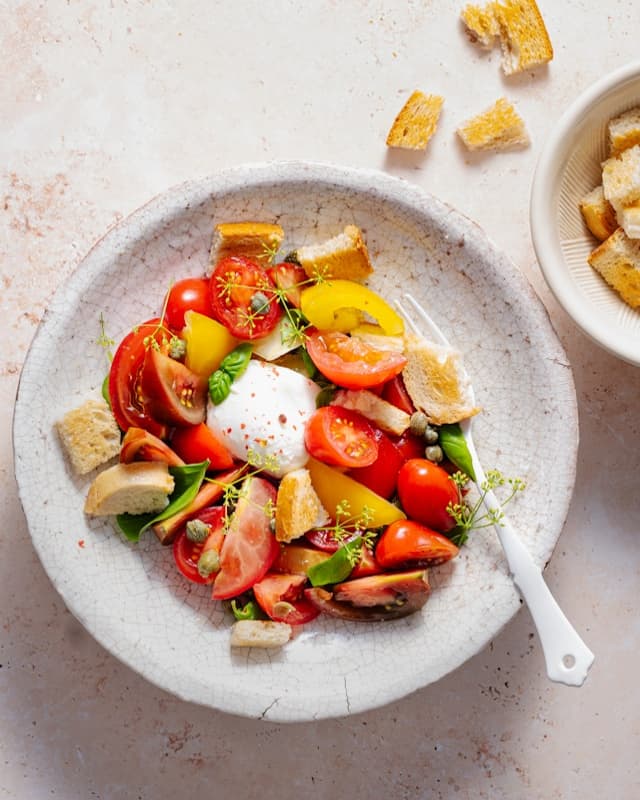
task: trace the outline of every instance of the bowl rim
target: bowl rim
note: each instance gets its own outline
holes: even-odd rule
[[[561,116],[546,142],[537,163],[532,182],[529,217],[532,242],[539,266],[548,285],[555,298],[581,329],[595,342],[611,353],[636,366],[640,366],[640,350],[635,342],[620,334],[612,340],[610,322],[583,305],[560,253],[560,245],[555,219],[558,191],[557,183],[571,151],[581,131],[581,124],[589,111],[613,92],[626,84],[640,79],[640,60],[624,65],[598,80],[581,93]],[[640,82],[637,90],[640,96]]]

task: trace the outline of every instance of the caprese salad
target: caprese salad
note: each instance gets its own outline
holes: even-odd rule
[[[170,287],[156,318],[141,321],[117,344],[103,392],[123,436],[119,459],[121,465],[153,464],[169,473],[170,484],[140,486],[140,469],[113,489],[122,505],[105,504],[121,531],[133,541],[151,527],[161,543],[172,546],[177,570],[189,581],[210,586],[213,600],[228,601],[239,626],[232,644],[271,646],[286,642],[293,628],[325,613],[344,620],[385,621],[415,612],[429,596],[428,567],[454,559],[466,535],[463,490],[470,464],[455,418],[437,417],[406,375],[416,370],[423,344],[407,337],[402,319],[384,298],[337,267],[341,254],[320,249],[311,266],[292,253],[279,261],[274,248],[264,247],[264,256],[240,245],[214,255],[209,273],[179,280]],[[142,492],[154,493],[151,507],[139,504]]]

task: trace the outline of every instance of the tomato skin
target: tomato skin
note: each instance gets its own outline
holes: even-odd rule
[[[154,318],[135,327],[126,335],[117,348],[110,368],[108,388],[111,407],[118,426],[125,432],[131,427],[142,428],[160,438],[165,438],[167,431],[166,426],[154,419],[143,401],[140,391],[140,375],[146,354],[149,337],[154,336],[158,342],[161,334],[159,332],[160,318]]]
[[[378,564],[384,568],[397,568],[401,566],[417,564],[434,566],[446,562],[458,554],[459,548],[444,535],[412,520],[402,520],[389,525],[381,535],[376,545],[375,558]]]
[[[401,452],[386,434],[378,428],[374,428],[374,434],[378,447],[378,458],[370,465],[349,470],[349,475],[385,499],[390,499],[396,491],[398,472],[405,460]]]
[[[273,282],[280,290],[284,291],[287,302],[298,309],[301,303],[301,296],[304,286],[308,282],[308,278],[303,268],[293,263],[283,262],[271,266],[267,269],[267,273]]]
[[[366,388],[386,382],[401,372],[406,363],[406,357],[398,352],[378,349],[360,339],[335,331],[316,331],[309,334],[306,345],[308,354],[321,373],[336,385],[351,389]]]
[[[195,425],[204,421],[206,410],[206,400],[207,382],[205,378],[191,371],[183,364],[151,347],[146,353],[140,375],[140,387],[144,404],[154,418],[173,426]]]
[[[171,438],[171,445],[177,454],[188,464],[199,463],[205,460],[209,460],[209,471],[225,470],[230,468],[234,465],[233,457],[224,444],[218,440],[206,423],[202,422],[194,426],[176,428],[173,432]]]
[[[416,435],[407,430],[404,434],[394,440],[394,444],[401,454],[403,462],[413,459],[420,459],[424,458],[426,444],[424,438]]]
[[[173,283],[166,297],[164,319],[166,324],[173,332],[178,333],[182,330],[185,324],[185,319],[184,315],[186,311],[192,310],[209,317],[213,317],[209,287],[209,280],[205,278],[186,278]]]
[[[200,584],[212,584],[216,577],[216,573],[212,573],[208,576],[201,576],[197,567],[198,561],[202,553],[210,549],[216,549],[219,553],[224,539],[224,531],[225,511],[223,507],[210,507],[202,510],[193,518],[199,520],[211,526],[211,532],[205,542],[199,543],[190,541],[186,534],[186,523],[180,530],[173,542],[173,554],[176,565],[181,574],[192,582]]]
[[[280,549],[270,526],[270,516],[267,512],[267,506],[274,507],[276,500],[276,488],[266,480],[252,475],[244,480],[241,489],[241,494],[229,524],[220,555],[221,569],[215,580],[212,595],[214,599],[229,599],[245,592],[264,577],[277,557]]]
[[[321,612],[304,597],[303,591],[307,581],[306,576],[294,574],[275,574],[269,573],[260,581],[253,585],[253,589],[256,600],[262,609],[272,620],[284,622],[293,625],[303,624],[312,620]],[[280,610],[276,605],[282,602],[287,603],[290,607]]]
[[[309,453],[315,458],[331,465],[349,467],[365,467],[373,463],[378,457],[378,447],[373,426],[359,413],[339,406],[325,406],[316,410],[308,420],[305,429],[305,444]]]
[[[245,340],[250,340],[263,337],[274,329],[282,314],[282,310],[274,292],[274,284],[265,270],[256,262],[242,256],[232,256],[220,259],[210,278],[210,294],[213,316],[231,332],[233,336]],[[259,313],[251,310],[251,300],[258,292],[266,297],[265,309]]]
[[[411,459],[402,466],[398,475],[398,495],[403,508],[409,518],[445,534],[455,526],[455,520],[446,510],[449,503],[455,504],[459,502],[458,488],[445,469],[425,459]]]
[[[406,389],[401,375],[397,375],[386,383],[383,388],[381,395],[383,399],[392,404],[409,415],[413,414],[416,410],[410,397]]]

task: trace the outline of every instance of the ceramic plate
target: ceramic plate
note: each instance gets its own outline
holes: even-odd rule
[[[391,300],[411,290],[463,352],[483,412],[474,425],[483,464],[524,479],[529,487],[510,508],[517,528],[539,566],[547,562],[564,524],[574,481],[577,444],[577,418],[572,373],[544,309],[524,277],[469,219],[408,183],[377,172],[295,162],[238,167],[202,181],[186,183],[157,198],[114,228],[97,244],[55,296],[34,339],[22,373],[14,419],[15,473],[33,542],[45,568],[68,607],[103,646],[150,681],[184,699],[248,717],[289,721],[341,716],[377,707],[436,681],[483,648],[514,615],[520,604],[493,530],[476,532],[458,559],[431,572],[432,595],[422,612],[398,621],[365,625],[321,618],[306,626],[280,651],[229,650],[230,614],[210,599],[210,589],[186,583],[174,568],[171,549],[162,547],[150,532],[137,546],[127,543],[105,521],[88,521],[81,510],[91,476],[80,479],[71,474],[54,429],[55,420],[90,397],[97,397],[109,363],[97,341],[101,314],[108,334],[118,341],[134,324],[157,314],[170,281],[204,272],[214,222],[236,220],[277,220],[287,232],[283,250],[325,239],[352,222],[364,230],[376,271],[370,284]]]

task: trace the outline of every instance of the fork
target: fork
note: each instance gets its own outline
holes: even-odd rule
[[[549,680],[573,686],[582,686],[595,657],[580,637],[560,608],[545,582],[542,574],[511,524],[503,514],[499,501],[491,490],[484,492],[483,502],[488,511],[500,520],[495,529],[505,554],[511,576],[530,610],[543,650]],[[407,293],[403,296],[411,311],[399,301],[395,301],[396,308],[414,333],[424,336],[428,334],[434,342],[449,347],[449,342],[436,324],[412,295]],[[486,478],[475,447],[471,431],[472,423],[470,418],[459,422],[470,455],[477,487],[482,487]],[[420,325],[415,322],[416,317],[420,320]]]

